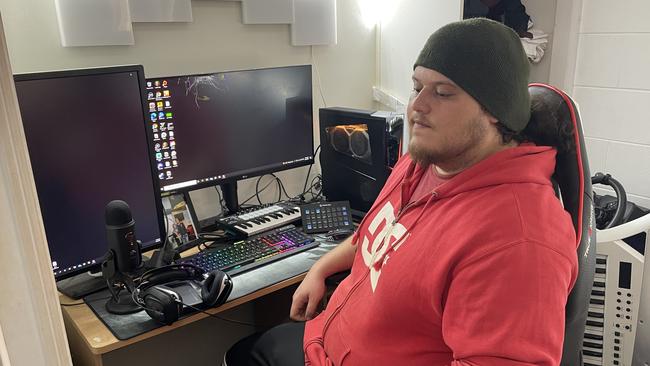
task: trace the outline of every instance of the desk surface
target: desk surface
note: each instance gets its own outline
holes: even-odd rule
[[[312,249],[268,264],[256,269],[233,276],[233,290],[228,301],[222,306],[207,310],[208,313],[216,314],[299,282],[303,279],[306,273],[314,262],[324,254],[333,248],[336,244],[321,242],[320,246]],[[82,346],[94,355],[100,355],[138,342],[183,326],[209,316],[200,312],[182,319],[169,326],[164,326],[126,340],[118,340],[85,303],[74,306],[63,306],[62,310],[66,326],[74,329],[68,329],[68,336],[72,347],[74,342],[83,342]],[[59,297],[61,303],[75,303],[80,300],[73,300],[60,293]],[[194,254],[188,250],[187,255]],[[71,335],[72,330],[75,334]]]

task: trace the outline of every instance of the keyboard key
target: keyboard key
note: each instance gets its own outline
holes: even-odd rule
[[[318,245],[314,240],[292,225],[286,226],[247,240],[238,242],[217,250],[204,251],[192,257],[182,259],[180,263],[190,263],[198,266],[207,271],[218,269],[234,274],[266,263],[272,260],[278,259],[309,249]]]

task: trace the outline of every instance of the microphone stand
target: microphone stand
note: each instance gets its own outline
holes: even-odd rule
[[[112,314],[128,314],[137,312],[143,309],[133,301],[131,294],[135,287],[133,280],[130,275],[119,271],[116,264],[114,252],[110,249],[102,263],[102,275],[106,280],[111,297],[106,304],[106,310]]]

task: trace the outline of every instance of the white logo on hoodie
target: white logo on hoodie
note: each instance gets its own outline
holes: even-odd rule
[[[383,258],[384,254],[393,243],[394,241],[404,237],[407,231],[405,227],[399,223],[395,221],[395,210],[391,202],[387,202],[375,216],[368,227],[369,235],[374,238],[371,245],[368,236],[364,236],[361,248],[364,261],[370,270],[370,277],[371,287],[374,293],[377,286],[382,267],[375,268],[375,263],[380,260],[384,261],[383,265],[388,261],[388,257]],[[394,246],[392,250],[397,250],[405,240],[403,240]],[[384,224],[381,231],[377,232],[382,223]]]

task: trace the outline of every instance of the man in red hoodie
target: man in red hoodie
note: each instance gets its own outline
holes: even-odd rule
[[[264,334],[241,341],[227,353],[228,365],[318,365],[553,366],[559,364],[562,352],[566,300],[577,276],[576,239],[571,220],[554,193],[550,179],[555,167],[555,148],[528,143],[523,136],[531,114],[528,90],[528,62],[517,35],[502,24],[484,19],[473,19],[445,25],[429,38],[414,65],[413,88],[407,111],[410,132],[409,153],[399,161],[378,198],[353,236],[316,262],[292,297],[291,318],[308,321],[280,326]],[[351,268],[351,273],[337,288],[324,311],[317,315],[315,310],[324,293],[324,279],[333,274]]]

